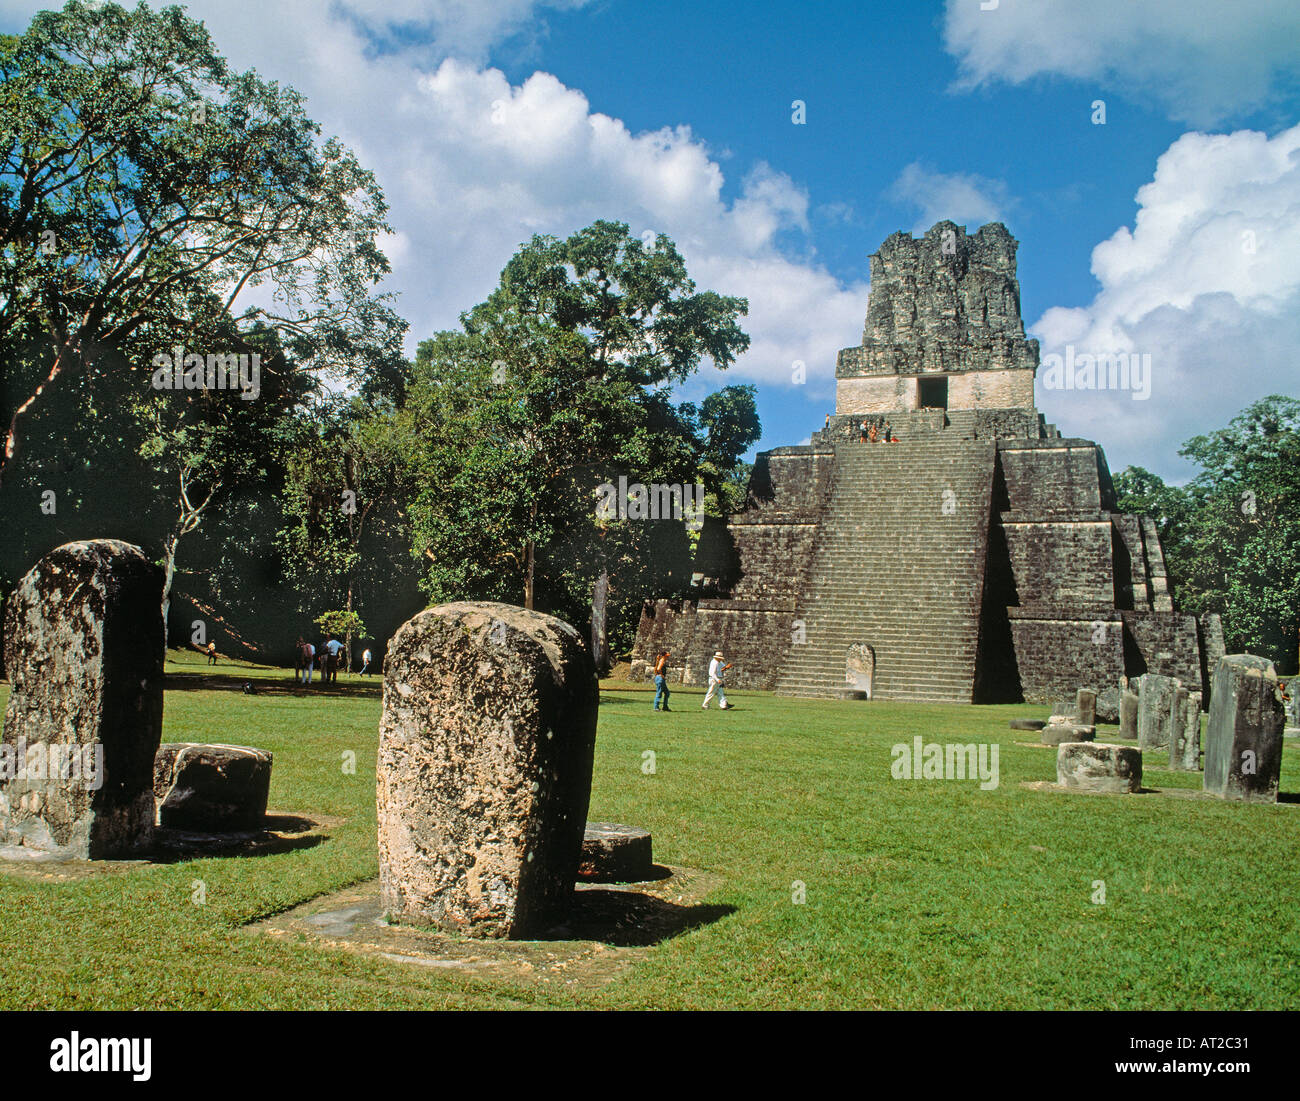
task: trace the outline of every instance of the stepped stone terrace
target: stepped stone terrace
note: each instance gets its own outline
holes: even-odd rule
[[[733,664],[727,683],[784,694],[946,702],[1052,702],[1085,685],[1097,689],[1099,715],[1117,715],[1120,677],[1160,672],[1205,689],[1205,647],[1214,645],[1213,626],[1174,611],[1156,526],[1149,518],[1119,513],[1105,455],[1093,441],[1063,437],[1033,406],[1039,344],[1025,337],[1016,272],[1017,241],[997,222],[974,233],[944,220],[919,239],[897,232],[871,258],[871,286],[862,344],[839,352],[836,368],[836,410],[807,446],[780,447],[757,456],[743,509],[723,521],[711,518],[700,535],[691,598],[646,602],[633,655],[634,676],[664,648],[673,651],[670,677],[688,685],[705,682],[709,658],[720,648]]]

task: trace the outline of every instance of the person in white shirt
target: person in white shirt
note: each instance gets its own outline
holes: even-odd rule
[[[701,708],[707,709],[709,702],[716,693],[720,709],[728,709],[730,706],[726,700],[723,680],[726,669],[730,668],[730,665],[724,665],[722,651],[717,651],[709,665],[708,676],[708,689]]]
[[[367,671],[372,659],[371,649],[367,648],[363,650],[362,659],[362,666],[359,675],[368,675]]]

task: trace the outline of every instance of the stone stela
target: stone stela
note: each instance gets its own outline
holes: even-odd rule
[[[82,859],[122,859],[144,856],[152,846],[155,820],[154,763],[162,728],[164,635],[161,608],[163,574],[138,547],[117,540],[99,539],[64,544],[47,554],[24,577],[8,601],[5,629],[5,664],[13,685],[5,713],[0,762],[7,761],[19,745],[67,760],[69,749],[92,754],[102,770],[94,786],[59,770],[23,777],[0,768],[0,845],[13,846],[27,854]]]
[[[472,937],[520,937],[547,931],[567,918],[582,855],[593,769],[598,700],[594,665],[580,635],[570,626],[550,616],[497,602],[460,602],[429,608],[405,623],[391,640],[385,665],[377,781],[378,843],[381,899],[385,912],[395,921],[438,926]]]
[[[945,220],[918,239],[894,233],[871,258],[871,288],[862,343],[838,353],[835,411],[806,446],[780,447],[757,456],[743,509],[725,520],[706,519],[695,560],[696,591],[687,599],[646,602],[633,655],[634,677],[662,649],[672,650],[671,677],[697,684],[712,652],[722,648],[734,666],[729,684],[797,696],[856,696],[887,700],[1049,703],[1086,684],[1098,688],[1097,718],[1119,720],[1121,677],[1153,673],[1176,678],[1208,699],[1203,652],[1212,665],[1223,644],[1216,624],[1174,611],[1158,533],[1151,519],[1119,512],[1103,450],[1092,440],[1065,438],[1034,409],[1039,344],[1025,337],[1016,272],[1017,243],[999,222],[973,233]]]

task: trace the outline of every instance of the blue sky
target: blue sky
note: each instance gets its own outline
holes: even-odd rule
[[[309,113],[375,170],[391,203],[393,280],[414,343],[486,296],[513,250],[535,231],[563,235],[603,216],[674,237],[701,287],[750,297],[752,348],[725,378],[758,384],[765,447],[802,442],[832,407],[834,352],[859,341],[867,303],[867,257],[892,231],[921,231],[945,216],[974,229],[998,218],[1019,238],[1023,317],[1045,352],[1146,353],[1152,359],[1151,395],[1038,389],[1038,407],[1067,434],[1097,439],[1115,470],[1136,462],[1178,481],[1192,472],[1175,454],[1187,436],[1219,427],[1248,402],[1269,392],[1300,393],[1300,6],[1289,0],[1242,0],[1232,5],[1165,0],[949,0],[945,3],[654,3],[608,0],[198,0],[188,5],[233,64],[291,84],[307,94]],[[18,31],[40,4],[0,0],[0,27]],[[686,389],[694,398],[723,381],[710,369]],[[806,103],[806,125],[792,124],[792,101]],[[807,382],[791,383],[793,361],[806,363]],[[1094,124],[1094,100],[1105,101],[1105,125]]]

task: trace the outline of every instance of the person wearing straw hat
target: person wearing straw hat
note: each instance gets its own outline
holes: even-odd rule
[[[716,693],[719,701],[719,709],[729,709],[730,706],[726,700],[724,688],[724,672],[732,666],[723,664],[723,652],[719,650],[715,654],[713,659],[710,663],[708,673],[708,689],[702,705],[702,709],[707,709],[710,700]]]

